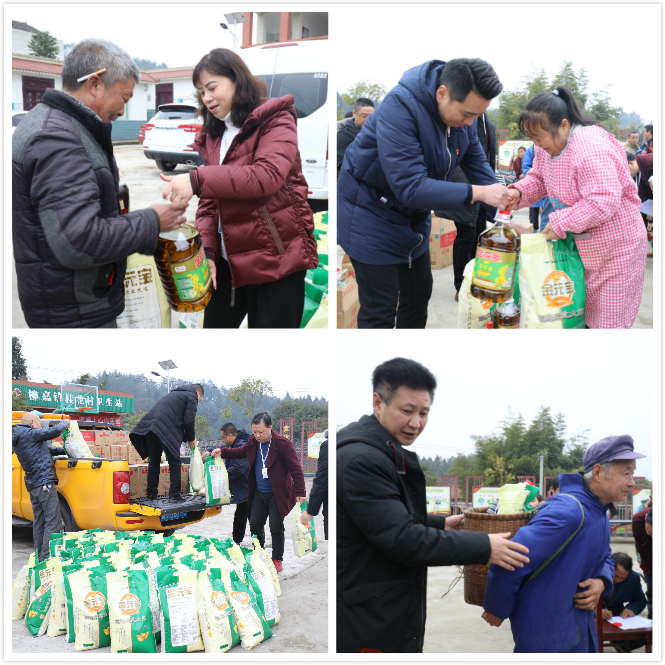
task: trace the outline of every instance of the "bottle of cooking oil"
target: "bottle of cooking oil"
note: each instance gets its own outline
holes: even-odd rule
[[[160,234],[155,260],[165,293],[171,309],[180,312],[197,312],[203,310],[210,300],[212,293],[211,285],[212,281],[207,259],[199,233],[194,227],[186,224],[178,229]]]
[[[509,299],[496,308],[493,314],[493,325],[494,329],[499,329],[503,328],[508,329],[516,329],[520,328],[520,310],[516,305],[512,295]]]
[[[505,302],[512,295],[514,284],[519,240],[517,235],[510,225],[511,211],[500,211],[495,219],[495,224],[480,235],[472,277],[471,294],[478,299],[498,303]]]
[[[129,205],[130,201],[129,192],[128,186],[124,183],[119,183],[119,205],[121,214],[127,214],[129,211]]]

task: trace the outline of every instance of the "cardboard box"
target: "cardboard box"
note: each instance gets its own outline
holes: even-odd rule
[[[358,295],[358,287],[355,278],[350,276],[346,281],[346,286],[340,286],[337,290],[337,329],[346,329],[357,328],[357,318],[360,306]]]
[[[187,493],[189,489],[189,469],[187,465],[183,464],[181,467],[181,492]]]
[[[100,457],[101,451],[101,446],[98,444],[93,443],[89,443],[88,446],[91,452],[94,457]]]
[[[113,443],[113,434],[111,430],[98,430],[95,432],[96,436],[96,443],[101,444],[109,444],[109,445]]]
[[[143,458],[141,458],[139,454],[131,443],[127,447],[127,458],[130,465],[139,464],[143,464],[144,462]]]
[[[138,496],[139,498],[147,496],[147,488],[148,468],[148,464],[138,465],[138,478],[136,482],[138,483]]]
[[[348,276],[355,277],[355,271],[348,254],[345,254],[342,261],[341,268],[342,271],[347,270],[348,272]]]
[[[441,269],[450,265],[453,263],[453,249],[452,244],[448,246],[437,248],[430,246],[430,261],[432,269]]]
[[[160,465],[159,484],[158,495],[168,495],[170,488],[170,469],[168,464],[163,464],[165,465]]]
[[[432,213],[432,225],[430,235],[445,235],[451,233],[456,233],[457,229],[455,223],[451,220],[445,218],[441,218],[436,216]]]
[[[111,456],[111,445],[109,444],[102,444],[100,447],[100,457],[103,459],[113,459]]]
[[[130,481],[130,498],[141,498],[146,496],[147,492],[147,465],[129,465]],[[146,472],[142,477],[141,470],[145,468]]]
[[[127,460],[128,456],[127,445],[116,445],[114,444],[110,446],[110,452],[111,456],[110,459],[119,460]]]
[[[84,440],[89,443],[95,443],[96,441],[96,432],[93,430],[85,430],[81,429],[79,430]]]
[[[113,441],[110,443],[117,445],[127,445],[130,443],[129,434],[127,431],[121,430],[116,430],[112,432]]]
[[[432,226],[429,241],[430,261],[432,269],[441,269],[452,264],[453,260],[452,255],[452,248],[457,232],[456,227],[454,222],[445,218],[439,218],[432,214]]]

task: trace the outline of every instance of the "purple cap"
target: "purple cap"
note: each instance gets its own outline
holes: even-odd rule
[[[635,459],[644,458],[647,456],[634,451],[634,443],[632,437],[628,435],[620,435],[607,437],[592,445],[586,452],[583,458],[584,471],[587,472],[593,469],[594,465],[599,464],[603,464],[614,460]]]

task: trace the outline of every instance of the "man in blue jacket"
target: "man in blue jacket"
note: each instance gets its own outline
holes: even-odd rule
[[[634,451],[633,440],[629,435],[607,437],[592,445],[583,457],[584,474],[560,474],[560,492],[540,506],[528,525],[519,529],[513,540],[528,547],[530,563],[512,572],[491,565],[483,605],[483,618],[493,626],[500,626],[505,618],[510,618],[516,653],[581,653],[598,652],[594,611],[601,596],[611,594],[613,590],[614,563],[610,556],[608,511],[616,512],[613,504],[630,496],[635,485],[633,475],[637,459],[646,456]]]
[[[476,201],[483,202],[494,217],[495,208],[505,206],[508,200],[507,189],[498,183],[478,141],[475,123],[503,87],[492,67],[484,60],[460,58],[446,62],[434,60],[408,70],[365,123],[362,131],[346,151],[338,181],[338,242],[349,255],[354,266],[359,289],[360,308],[358,319],[358,328],[425,328],[432,287],[432,279],[428,248],[432,209],[459,210]],[[458,164],[471,184],[449,182]]]
[[[249,467],[247,457],[238,459],[225,459],[230,488],[236,508],[234,513],[233,530],[232,535],[234,542],[240,544],[244,538],[248,516],[248,479]],[[225,447],[240,448],[248,442],[250,435],[244,429],[238,430],[233,423],[227,423],[222,426],[220,434],[222,443]],[[208,448],[208,452],[203,454],[203,458],[207,457],[209,453],[215,456],[220,456],[220,447]]]

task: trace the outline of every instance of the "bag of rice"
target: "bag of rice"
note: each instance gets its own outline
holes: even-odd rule
[[[12,621],[22,619],[26,612],[28,605],[29,588],[28,567],[26,563],[21,569],[14,582],[12,589]]]
[[[130,570],[145,570],[148,577],[149,589],[149,602],[152,619],[152,628],[156,643],[161,643],[161,637],[160,614],[159,596],[154,568],[144,561],[143,563],[133,564]]]
[[[74,420],[72,420],[69,425],[68,432],[64,446],[66,454],[71,458],[90,458],[94,457],[91,452],[85,440],[80,432],[78,422]],[[101,529],[89,530],[92,531],[101,531]]]
[[[153,611],[151,607],[149,578],[146,570],[131,570],[122,572],[111,572],[106,575],[106,579],[108,590],[109,621],[111,642],[111,652],[116,653],[156,653],[156,647],[154,631]]]
[[[309,528],[301,523],[302,507],[304,504],[296,504],[293,521],[292,536],[295,554],[300,558],[313,551],[313,545],[312,536]]]
[[[225,549],[223,553],[226,557],[233,565],[238,576],[241,581],[245,582],[244,570],[245,558],[241,548],[234,542],[232,546]]]
[[[109,620],[109,610],[107,602],[107,591],[106,574],[110,570],[104,566],[89,570],[85,569],[66,577],[65,586],[69,585],[74,618],[75,650],[80,651],[108,646],[111,644]],[[71,584],[76,574],[77,584]]]
[[[241,647],[248,651],[273,635],[272,631],[265,620],[249,587],[238,578],[238,574],[234,571],[227,575],[222,575],[222,580],[228,592],[228,596],[236,621],[240,635]]]
[[[267,623],[271,627],[279,622],[280,618],[280,613],[278,605],[277,596],[267,567],[260,557],[257,553],[253,553],[247,557],[245,577],[257,600],[260,609]]]
[[[190,460],[189,474],[190,484],[194,493],[198,493],[205,492],[205,481],[202,456],[197,444],[193,450]]]
[[[256,536],[252,536],[252,541],[254,545],[254,550],[264,562],[269,571],[277,597],[281,596],[281,589],[276,568],[271,558],[261,546]]]
[[[56,569],[62,569],[62,561],[54,556],[40,563],[36,563],[28,572],[29,580],[29,597],[28,604],[31,603],[35,596],[37,590],[47,582],[52,580],[55,574]]]
[[[475,258],[466,265],[464,272],[464,279],[458,295],[458,329],[484,329],[487,322],[492,320],[492,313],[496,308],[496,304],[489,301],[480,300],[474,297],[470,292],[473,275],[473,271],[475,263]]]
[[[27,609],[24,621],[26,626],[33,637],[41,636],[46,632],[49,621],[49,615],[52,593],[52,579],[49,578],[46,582],[35,591],[34,596]]]
[[[206,501],[208,505],[220,505],[229,504],[231,498],[227,471],[224,462],[221,458],[209,456],[206,460],[204,465],[205,479],[205,491]]]
[[[160,625],[162,636],[163,653],[181,653],[204,650],[204,646],[200,632],[196,602],[197,573],[193,570],[178,570],[161,568],[155,571],[159,593],[161,611],[160,616]]]
[[[227,651],[240,642],[238,628],[228,598],[227,591],[221,577],[219,568],[214,570],[201,572],[198,577],[197,594],[197,605],[200,625],[206,653],[218,653]]]
[[[64,574],[82,569],[83,565],[78,564],[62,565],[60,569],[57,569],[53,578],[51,606],[47,635],[50,637],[58,636],[67,632],[67,599],[64,586]]]

